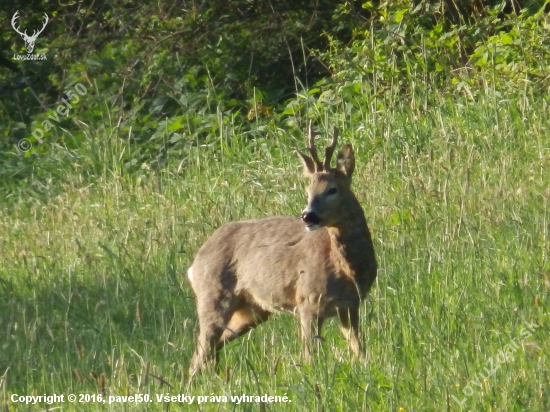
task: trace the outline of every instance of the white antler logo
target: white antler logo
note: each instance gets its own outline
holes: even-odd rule
[[[24,40],[27,53],[32,53],[35,45],[36,40],[39,34],[43,31],[47,24],[49,20],[48,15],[44,12],[44,20],[42,28],[39,31],[35,30],[31,36],[27,35],[26,30],[24,32],[20,32],[19,27],[16,27],[16,22],[19,16],[17,10],[12,18],[11,24],[14,29],[22,38]]]

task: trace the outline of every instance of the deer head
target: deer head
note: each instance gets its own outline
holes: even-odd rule
[[[42,28],[39,30],[34,30],[31,36],[27,35],[26,29],[23,33],[19,30],[19,26],[16,28],[16,22],[19,16],[17,10],[11,19],[12,26],[17,33],[21,35],[22,39],[24,40],[27,53],[32,53],[35,45],[36,40],[38,36],[45,28],[49,20],[49,19],[46,13],[44,13],[44,20]]]
[[[355,167],[355,161],[353,149],[349,144],[343,147],[337,157],[337,168],[331,168],[330,164],[338,139],[338,130],[335,126],[331,144],[325,150],[325,157],[323,163],[319,160],[315,145],[314,138],[318,133],[313,132],[311,120],[308,127],[308,138],[310,157],[298,151],[298,155],[304,167],[304,174],[310,178],[310,184],[307,190],[308,198],[308,204],[301,216],[307,230],[310,231],[325,227],[337,226],[346,216],[346,205],[351,200],[349,196],[354,196],[350,189],[351,183],[351,176]]]

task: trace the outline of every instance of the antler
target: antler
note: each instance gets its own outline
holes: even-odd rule
[[[333,130],[333,135],[331,143],[325,150],[324,169],[327,172],[330,168],[330,162],[336,146],[337,145],[339,129],[335,126]]]
[[[17,27],[15,26],[18,18],[19,18],[19,14],[18,16],[19,11],[16,11],[13,16],[11,21],[12,25],[12,26],[16,32],[22,36],[33,39],[33,38],[37,38],[40,33],[44,30],[49,20],[47,13],[44,13],[44,16],[45,20],[43,24],[43,27],[39,30],[35,30],[33,31],[33,35],[29,36],[27,35],[27,31],[22,32],[19,30],[19,26]]]
[[[310,153],[315,166],[315,171],[317,172],[326,171],[330,170],[330,162],[336,146],[337,144],[339,131],[337,127],[334,127],[333,135],[331,143],[325,150],[325,155],[324,162],[321,162],[318,157],[317,150],[315,146],[314,137],[321,133],[313,132],[312,121],[310,120],[308,127],[308,142],[309,146],[308,149]]]
[[[319,133],[313,131],[312,120],[309,121],[308,130],[308,143],[309,145],[308,149],[311,155],[313,161],[315,165],[315,172],[319,172],[323,170],[323,165],[319,159],[315,145],[315,143],[314,139],[316,135],[319,135]]]
[[[43,27],[38,31],[34,30],[33,35],[31,37],[35,38],[36,37],[44,30],[49,20],[48,16],[45,12],[44,14],[45,20],[43,24]]]
[[[24,33],[19,30],[19,25],[18,27],[14,26],[16,25],[16,22],[19,16],[18,17],[18,13],[20,12],[16,11],[12,18],[11,23],[13,28],[16,32],[22,36],[26,36],[26,30]]]

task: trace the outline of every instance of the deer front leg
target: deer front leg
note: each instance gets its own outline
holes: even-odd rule
[[[348,308],[343,310],[339,310],[338,315],[341,322],[341,330],[346,340],[348,341],[350,348],[356,357],[360,358],[364,357],[364,355],[361,340],[359,334],[359,307],[355,308]]]
[[[299,308],[299,313],[301,322],[303,353],[304,363],[311,363],[311,355],[313,347],[317,348],[323,339],[320,335],[322,326],[324,320],[318,313],[318,308],[313,308],[310,306],[303,306]]]

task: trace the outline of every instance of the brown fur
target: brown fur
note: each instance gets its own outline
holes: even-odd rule
[[[319,162],[314,151],[310,149],[313,159],[298,152],[311,183],[308,188],[308,205],[304,214],[311,212],[321,219],[318,230],[306,231],[304,222],[295,217],[274,217],[229,223],[219,228],[200,248],[189,271],[192,287],[196,295],[200,330],[195,351],[190,368],[191,375],[216,359],[216,352],[228,342],[243,334],[264,321],[274,312],[289,312],[298,314],[301,320],[304,357],[309,362],[313,335],[319,335],[323,321],[329,317],[338,316],[342,324],[342,331],[355,355],[361,356],[363,351],[359,335],[359,305],[376,278],[377,267],[373,245],[362,208],[350,188],[355,162],[352,147],[346,144],[338,156],[338,165],[336,169],[329,168],[330,157],[324,165]],[[336,194],[327,192],[336,188]],[[310,143],[313,135],[310,127]],[[336,143],[336,131],[332,151]]]

